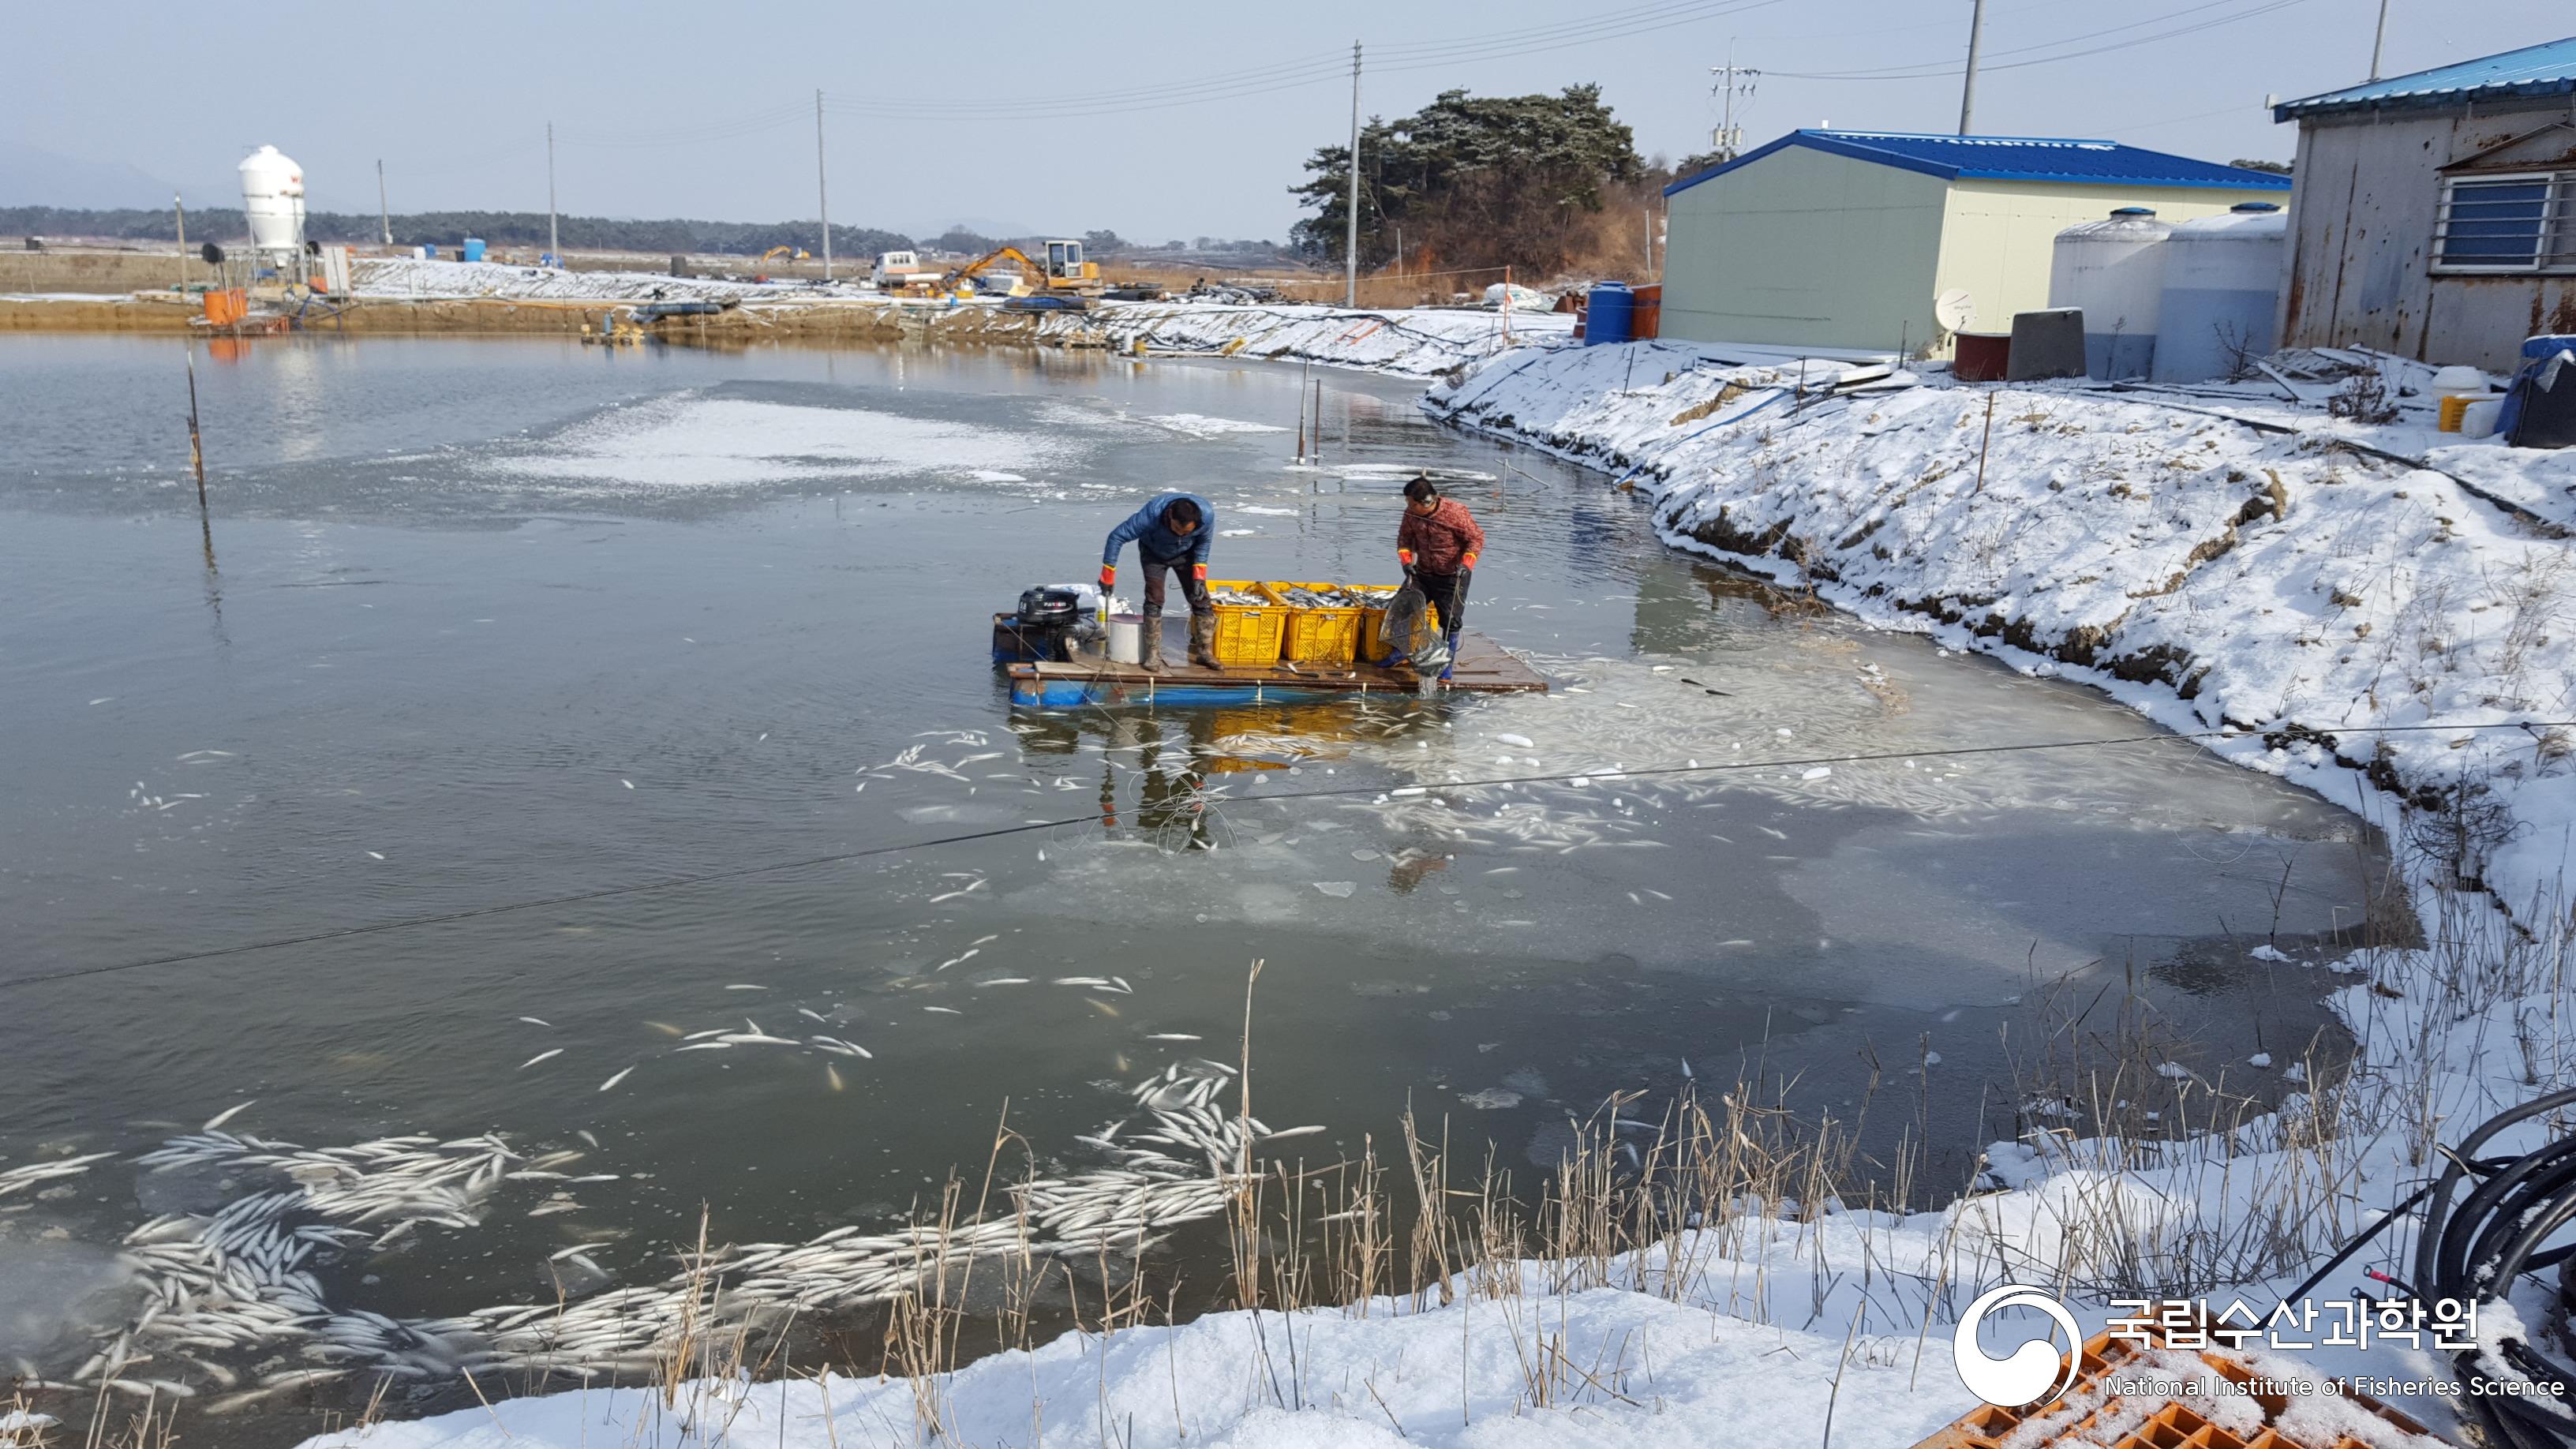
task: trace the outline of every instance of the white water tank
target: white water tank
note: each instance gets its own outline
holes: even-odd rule
[[[2076,308],[2082,311],[2087,374],[2099,380],[2148,376],[2158,343],[2160,306],[2164,279],[2164,245],[2174,226],[2158,220],[2151,208],[2132,206],[2115,209],[2106,219],[2068,227],[2057,234],[2053,248],[2049,298],[2051,309]]]
[[[2287,237],[2287,214],[2272,203],[2244,203],[2224,214],[2191,220],[2178,225],[2167,242],[2161,337],[2151,377],[2158,382],[2198,381],[2229,376],[2244,358],[2260,357],[2274,349],[2277,301]]]
[[[300,166],[271,145],[263,145],[238,166],[251,249],[265,258],[292,258],[303,246],[306,214],[305,189]]]

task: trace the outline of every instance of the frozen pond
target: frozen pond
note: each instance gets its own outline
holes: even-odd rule
[[[706,1204],[712,1241],[800,1242],[841,1227],[877,1233],[985,1159],[1003,1117],[1051,1173],[1108,1167],[1096,1135],[1175,1064],[1237,1058],[1248,962],[1263,958],[1253,1032],[1260,1115],[1313,1161],[1351,1153],[1406,1109],[1535,1161],[1609,1093],[1797,1073],[1801,1103],[1848,1112],[1877,1060],[1937,1149],[1923,1180],[1954,1190],[1979,1144],[2010,1131],[2010,1057],[2040,995],[2137,994],[2207,1076],[2297,1054],[2323,1029],[2313,938],[2359,925],[2379,854],[2352,816],[2172,743],[1960,756],[1938,750],[2147,734],[2101,698],[1803,608],[1657,546],[1638,500],[1585,473],[1428,426],[1404,383],[1327,379],[1325,467],[1293,471],[1296,369],[995,352],[592,352],[550,341],[281,341],[198,362],[214,509],[203,530],[186,477],[182,354],[163,340],[0,337],[0,1020],[0,1169],[114,1154],[0,1198],[0,1360],[69,1378],[142,1300],[119,1243],[156,1214],[212,1214],[281,1182],[219,1149],[160,1174],[132,1161],[246,1101],[222,1130],[321,1149],[418,1133],[427,1153],[490,1132],[555,1176],[453,1177],[452,1222],[412,1202],[298,1258],[332,1312],[417,1320],[659,1282]],[[1151,490],[1187,485],[1219,505],[1218,577],[1392,580],[1397,480],[1415,464],[1450,469],[1490,535],[1469,620],[1556,678],[1552,696],[1116,713],[1015,714],[986,659],[988,616],[1029,584],[1092,576],[1101,535]],[[218,1392],[313,1366],[301,1328],[133,1371]],[[365,1402],[366,1374],[289,1386],[234,1419],[265,1441]],[[419,1349],[392,1397],[400,1409],[472,1401]],[[1106,812],[1115,819],[913,849],[919,842]],[[1461,790],[1451,781],[1578,772],[1588,781]],[[1896,755],[1867,765],[1765,764],[1858,752]]]

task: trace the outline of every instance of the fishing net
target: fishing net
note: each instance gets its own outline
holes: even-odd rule
[[[1379,630],[1385,654],[1380,663],[1393,664],[1410,661],[1417,670],[1435,672],[1448,661],[1445,642],[1433,623],[1426,598],[1420,590],[1409,583],[1390,598]]]

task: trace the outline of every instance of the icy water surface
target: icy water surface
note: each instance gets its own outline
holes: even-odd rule
[[[181,351],[160,340],[0,338],[0,1020],[0,1326],[0,1364],[71,1379],[160,1284],[208,1269],[190,1216],[234,1208],[233,1257],[270,1255],[237,1292],[323,1305],[262,1336],[238,1314],[127,1377],[273,1395],[236,1405],[253,1439],[287,1438],[398,1366],[397,1406],[463,1403],[455,1362],[511,1364],[500,1306],[649,1296],[705,1204],[713,1242],[880,1235],[957,1170],[978,1175],[1002,1120],[1053,1174],[1164,1172],[1100,1129],[1229,1092],[1253,958],[1256,1112],[1274,1128],[1323,1128],[1271,1150],[1331,1161],[1405,1110],[1541,1163],[1608,1093],[1792,1073],[1812,1108],[1851,1111],[1876,1063],[1934,1135],[1936,1191],[1962,1183],[1977,1145],[2010,1126],[2009,1030],[2029,1031],[2039,996],[2137,992],[2202,1074],[2252,1088],[2322,1029],[2312,937],[2357,926],[2379,856],[2351,816],[2174,744],[1942,758],[1939,749],[2144,734],[2099,697],[1800,607],[1656,545],[1638,498],[1539,457],[1432,429],[1404,383],[1329,377],[1324,468],[1293,471],[1296,370],[995,352],[590,352],[552,342],[286,340],[199,362],[213,511],[202,529],[185,470]],[[1219,577],[1392,580],[1397,480],[1415,464],[1449,469],[1490,534],[1469,619],[1556,679],[1551,696],[1137,712],[1014,713],[987,662],[988,618],[1030,584],[1092,575],[1102,533],[1152,490],[1185,485],[1217,501]],[[301,1248],[254,1241],[285,1143],[330,1150],[416,1134],[420,1141],[284,1163],[308,1183],[410,1173],[403,1192],[270,1224]],[[607,1332],[549,1352],[613,1363],[640,1340]],[[1105,812],[1114,819],[932,846],[917,843]],[[1225,1140],[1154,1147],[1186,1178]],[[1578,773],[1585,782],[1453,789],[1455,781]]]

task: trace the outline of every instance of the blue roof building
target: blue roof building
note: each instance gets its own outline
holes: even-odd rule
[[[1965,330],[2009,330],[2013,313],[2046,307],[2056,232],[2122,208],[2145,207],[2169,222],[2219,214],[2240,203],[2287,200],[2289,178],[2101,140],[1810,129],[1795,131],[1724,165],[1678,181],[1666,189],[1669,222],[1661,330],[1669,338],[1834,352],[1948,355],[1950,337],[1935,314],[1970,317]]]
[[[2288,259],[2282,291],[2280,336],[2285,345],[2364,345],[2436,363],[2466,363],[2510,371],[2526,335],[2576,330],[2576,36],[2277,104],[2274,118],[2299,125]]]

